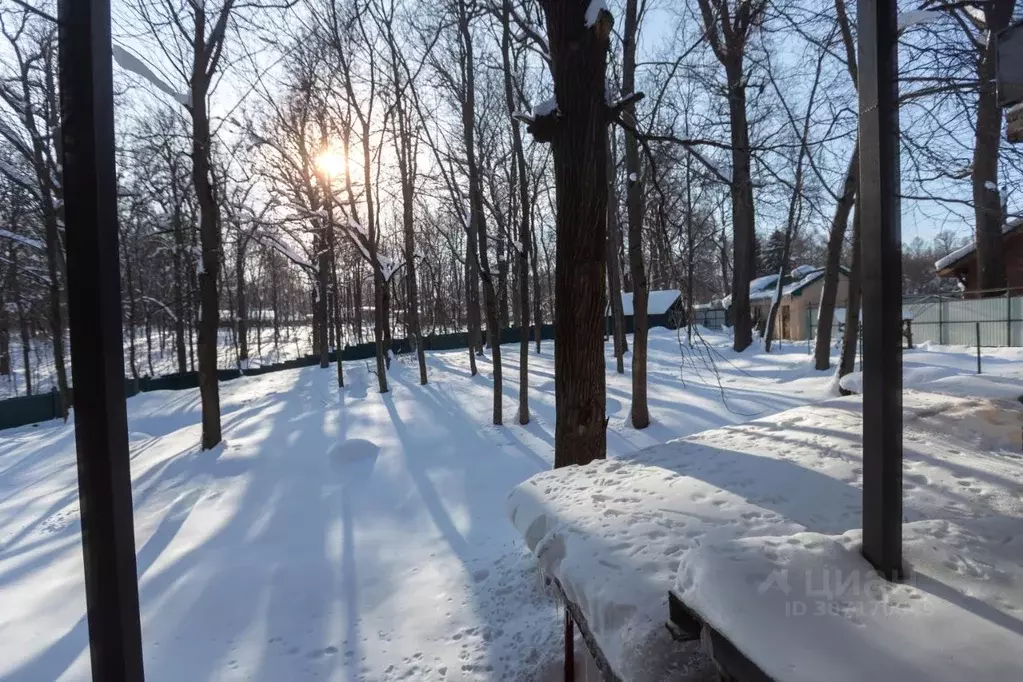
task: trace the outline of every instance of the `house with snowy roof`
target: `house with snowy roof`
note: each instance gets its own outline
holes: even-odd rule
[[[794,268],[782,281],[782,295],[775,323],[775,339],[804,340],[813,336],[823,292],[825,268],[806,265],[801,265]],[[757,329],[761,331],[765,329],[778,281],[778,275],[774,274],[751,281],[750,305]],[[840,266],[838,288],[836,294],[835,307],[845,308],[848,300],[848,271]]]
[[[675,289],[655,290],[649,291],[647,316],[648,320],[648,327],[664,327],[670,329],[677,328],[685,323],[685,307],[680,290]],[[625,320],[626,333],[634,333],[634,317],[633,296],[632,292],[622,292],[622,303]],[[609,305],[606,313],[609,330],[613,324],[611,307]]]
[[[793,268],[781,281],[782,295],[777,315],[774,339],[803,340],[813,337],[823,291],[825,268],[806,265],[801,265]],[[750,282],[750,308],[756,329],[763,334],[778,284],[779,275],[775,273],[756,278]],[[845,308],[848,298],[848,270],[840,267],[839,282],[835,304],[836,308]],[[731,296],[727,296],[711,305],[727,311],[728,319],[731,320]]]
[[[935,263],[935,269],[940,277],[955,278],[967,292],[979,290],[976,242],[972,241],[966,245],[950,253]],[[1018,219],[1005,224],[1002,231],[1002,248],[1006,265],[1007,285],[1010,289],[1023,289],[1023,219]]]

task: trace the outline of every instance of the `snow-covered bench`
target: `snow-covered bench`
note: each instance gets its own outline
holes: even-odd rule
[[[830,660],[847,667],[847,679],[864,679],[884,663],[866,649],[878,645],[877,637],[891,637],[886,655],[921,664],[931,653],[938,668],[946,663],[921,634],[907,633],[914,627],[929,628],[959,643],[941,641],[963,666],[972,679],[996,679],[1010,663],[1023,670],[1023,457],[1023,405],[1009,396],[1023,394],[1019,384],[978,383],[973,378],[949,377],[904,394],[906,556],[917,579],[873,601],[837,600],[834,615],[817,618],[784,614],[784,603],[810,600],[804,585],[783,593],[768,567],[797,572],[809,566],[830,566],[833,579],[866,569],[855,548],[861,513],[861,404],[857,396],[792,410],[743,425],[713,430],[616,459],[540,473],[512,490],[507,505],[511,520],[537,558],[539,568],[555,584],[609,677],[624,680],[705,679],[707,660],[697,642],[678,644],[667,630],[669,592],[672,588],[700,623],[707,623],[766,673],[778,680],[845,679],[820,670]],[[898,604],[898,610],[872,621],[854,614],[876,604]],[[980,636],[1001,647],[998,653],[960,631],[967,621]],[[926,673],[909,674],[903,665],[897,678],[874,675],[874,679],[931,679]],[[817,654],[814,632],[829,639]],[[928,620],[917,619],[919,608],[934,608]],[[844,638],[849,648],[840,657],[833,654]],[[960,393],[991,395],[997,398],[963,397]],[[913,614],[902,629],[898,617]]]

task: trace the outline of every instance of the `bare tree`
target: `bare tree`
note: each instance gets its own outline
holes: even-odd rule
[[[733,233],[732,310],[734,333],[734,350],[742,351],[752,343],[752,323],[749,300],[749,285],[754,276],[755,262],[755,215],[751,166],[752,159],[747,112],[747,76],[744,63],[751,34],[761,21],[767,4],[766,0],[753,0],[734,4],[729,0],[698,0],[707,39],[716,57],[725,69],[729,110],[732,166],[731,185]]]

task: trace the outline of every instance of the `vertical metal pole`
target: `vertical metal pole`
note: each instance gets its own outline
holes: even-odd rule
[[[938,300],[938,310],[939,318],[938,322],[939,326],[939,336],[938,345],[944,345],[943,322],[943,310],[944,302],[943,298],[939,293]]]
[[[1007,298],[1006,313],[1007,318],[1006,325],[1006,330],[1007,334],[1006,339],[1006,346],[1011,348],[1012,344],[1011,312],[1011,290],[1006,288],[1006,300]]]
[[[975,325],[976,354],[977,358],[977,373],[978,375],[982,373],[981,358],[981,347],[980,326],[980,322],[976,322]]]
[[[574,653],[574,622],[570,612],[566,606],[564,613],[565,617],[565,623],[564,634],[565,638],[564,647],[564,665],[563,676],[564,682],[574,682],[575,678]]]
[[[902,449],[901,242],[899,187],[898,61],[897,48],[897,0],[858,0],[860,151],[860,189],[862,217],[863,297],[863,554],[889,581],[899,578],[902,561]]]
[[[80,508],[92,674],[97,682],[142,682],[143,673],[125,397],[115,175],[110,0],[59,0],[59,69],[61,108],[61,134],[67,246],[67,283],[73,383],[77,390],[74,411],[76,434]]]

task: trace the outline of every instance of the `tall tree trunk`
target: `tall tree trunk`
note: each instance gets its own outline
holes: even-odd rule
[[[410,164],[414,162],[411,157],[412,153],[410,141],[406,137],[402,141],[403,149],[399,150],[402,192],[402,208],[404,240],[406,258],[405,275],[407,293],[406,314],[410,334],[415,344],[419,373],[420,385],[426,385],[428,380],[420,317],[415,244],[413,203],[415,187],[415,180],[412,176]]]
[[[649,290],[643,254],[643,226],[644,204],[638,142],[631,130],[626,130],[624,136],[627,183],[627,212],[629,224],[628,234],[630,267],[633,286],[633,320],[634,330],[632,352],[632,392],[631,421],[634,428],[645,429],[650,422],[647,394],[647,343],[649,322],[648,317],[648,298]],[[623,41],[623,77],[622,88],[624,95],[633,94],[635,87],[636,56],[638,33],[638,17],[637,0],[627,0]],[[635,125],[635,104],[630,104],[622,114]]]
[[[836,206],[828,240],[824,279],[816,329],[815,356],[815,369],[824,371],[830,367],[831,333],[834,320],[834,311],[840,275],[841,256],[849,217],[852,210],[858,187],[859,159],[858,138],[844,180],[843,191]]]
[[[248,331],[247,310],[245,284],[245,261],[246,249],[245,238],[239,235],[236,253],[235,269],[236,283],[236,304],[237,335],[239,347],[238,358],[240,366],[245,366],[249,358],[247,337]]]
[[[10,354],[10,327],[9,318],[5,308],[0,308],[0,376],[9,376],[12,374]],[[0,306],[4,306],[3,302],[0,302]]]
[[[825,273],[816,329],[815,352],[815,369],[824,371],[830,367],[831,333],[834,320],[834,311],[840,275],[841,254],[849,217],[858,193],[859,175],[859,139],[858,134],[843,185],[843,189],[836,206],[828,241]],[[854,88],[858,88],[858,68],[855,42],[847,12],[845,0],[834,0],[835,14],[846,55],[847,69]]]
[[[136,306],[136,294],[133,275],[133,270],[129,253],[127,239],[121,239],[125,270],[126,287],[128,296],[128,311],[127,324],[129,339],[129,365],[133,381],[137,382],[139,377],[137,365],[135,335],[137,321]]]
[[[614,150],[611,141],[611,135],[608,135],[607,156],[607,175],[608,197],[607,217],[606,262],[610,308],[612,315],[613,342],[617,373],[624,374],[624,356],[628,349],[622,297],[621,269],[619,255],[621,244],[621,232],[618,224]]]
[[[359,344],[363,343],[364,338],[363,325],[362,265],[358,261],[354,266],[353,286],[354,306],[354,322],[356,339]]]
[[[14,281],[15,267],[12,262],[7,271],[7,276],[0,294],[0,376],[12,376],[12,364],[10,354],[10,311],[13,306],[6,298],[14,296]],[[8,256],[8,260],[13,262],[13,257]],[[12,256],[15,249],[10,249]]]
[[[1001,235],[1004,219],[998,185],[998,168],[1002,123],[1002,111],[997,103],[995,82],[997,41],[992,38],[1009,25],[1016,0],[1003,0],[986,4],[983,10],[987,25],[987,43],[976,58],[979,88],[977,101],[975,143],[971,176],[976,228],[976,258],[978,270],[977,286],[981,289],[999,289],[1007,286],[1006,267]]]
[[[217,285],[220,267],[221,240],[219,210],[211,179],[211,140],[206,106],[207,82],[204,76],[206,65],[200,54],[204,42],[203,29],[197,17],[197,51],[192,88],[192,138],[193,182],[199,207],[199,234],[201,245],[200,269],[198,273],[199,287],[198,362],[202,418],[202,450],[214,448],[222,440],[217,365],[218,325],[219,318]]]
[[[498,319],[498,330],[506,328],[510,325],[509,308],[509,289],[508,285],[509,271],[507,256],[507,244],[504,238],[500,237],[495,240],[495,248],[498,272],[497,277]]]
[[[337,245],[333,230],[327,234],[330,241],[331,287],[333,299],[333,312],[336,364],[338,383],[340,389],[344,387],[342,327],[340,293],[337,270]]]
[[[476,355],[480,353],[482,349],[479,293],[478,288],[478,270],[476,262],[476,233],[474,228],[471,224],[467,232],[467,238],[465,262],[466,317],[468,332],[470,371],[471,376],[475,376],[478,372],[476,361]]]
[[[546,17],[557,109],[530,125],[535,137],[552,145],[556,188],[555,361],[556,417],[555,438],[555,467],[584,463],[606,457],[605,380],[603,329],[606,305],[604,279],[607,202],[607,107],[605,101],[606,60],[612,23],[610,12],[601,8],[592,24],[586,21],[587,0],[561,1],[541,0]]]
[[[859,321],[861,304],[862,284],[862,242],[858,205],[853,216],[853,247],[852,260],[848,288],[849,292],[839,370],[839,377],[844,376],[853,372],[859,335]]]
[[[173,225],[175,245],[173,259],[173,280],[175,345],[177,361],[177,370],[180,375],[188,371],[186,352],[186,341],[185,337],[186,313],[185,269],[183,261],[184,251],[186,247],[183,222],[180,213],[180,207],[176,204],[174,210]]]
[[[374,293],[374,339],[376,347],[376,367],[379,393],[388,393],[387,368],[389,348],[385,348],[385,334],[388,323],[386,315],[386,284],[380,266],[378,257],[379,241],[379,230],[375,221],[376,217],[371,178],[372,158],[369,142],[371,138],[369,121],[364,120],[362,124],[364,192],[367,214],[367,224],[371,265],[373,271]]]
[[[57,378],[62,417],[66,420],[70,406],[64,348],[64,327],[61,303],[61,289],[58,260],[61,247],[56,217],[52,210],[44,210],[45,243],[48,275],[48,321],[50,328],[54,362]]]
[[[317,245],[316,310],[315,318],[318,322],[319,333],[318,337],[319,341],[318,352],[320,359],[319,364],[320,368],[329,368],[329,355],[328,340],[329,336],[328,301],[328,282],[330,261],[329,256],[329,250],[326,243],[326,231],[330,229],[330,219],[328,218],[316,240]]]
[[[469,177],[470,221],[469,232],[477,234],[476,251],[471,255],[478,265],[484,291],[484,301],[487,319],[488,335],[492,353],[493,381],[493,424],[502,425],[503,418],[502,409],[503,393],[497,292],[494,274],[489,266],[488,241],[483,203],[482,181],[476,157],[475,142],[475,71],[474,52],[468,10],[464,2],[459,2],[459,28],[461,40],[461,63],[464,92],[462,104],[462,119],[467,169]]]
[[[535,220],[530,218],[530,246],[529,250],[532,257],[530,258],[533,286],[533,321],[535,344],[535,350],[537,354],[541,354],[542,330],[543,321],[542,312],[542,286],[539,271],[539,258],[535,225]]]
[[[685,323],[687,328],[687,342],[691,347],[694,319],[694,292],[695,258],[694,235],[693,231],[694,211],[691,188],[692,179],[691,154],[686,154],[685,162],[686,176],[686,265]],[[687,116],[686,121],[686,135],[689,131]]]
[[[19,321],[19,328],[21,341],[23,369],[24,374],[26,395],[32,395],[33,390],[31,368],[31,343],[30,324],[20,296],[20,292],[16,292],[15,297],[16,305]]]
[[[279,283],[278,260],[274,251],[270,251],[270,286],[273,333],[273,339],[275,358],[275,362],[279,360],[280,324],[282,312],[280,301]]]
[[[749,286],[755,271],[755,219],[751,173],[751,158],[746,107],[746,90],[742,54],[738,53],[725,65],[728,83],[733,175],[731,188],[733,227],[733,245],[732,300],[734,334],[733,345],[734,351],[742,351],[752,343],[752,323],[749,293]]]

